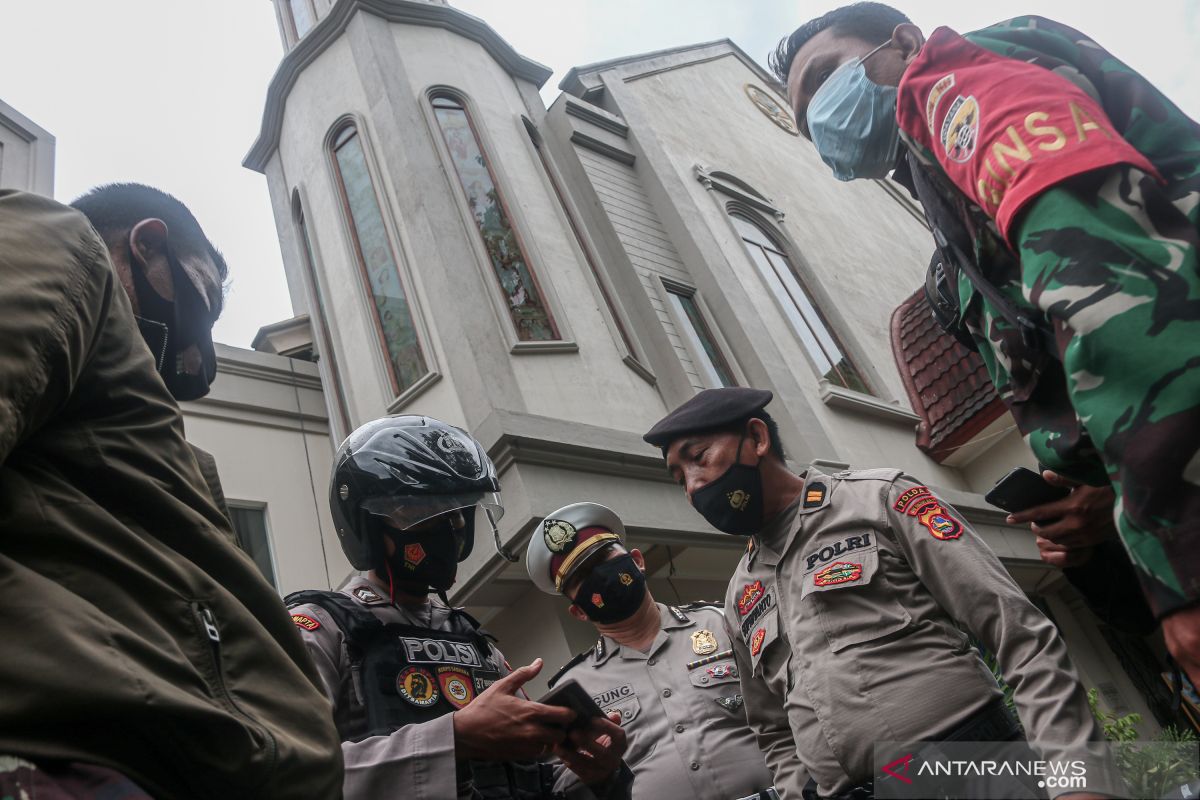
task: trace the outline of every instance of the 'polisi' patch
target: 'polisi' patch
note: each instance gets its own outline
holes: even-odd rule
[[[858,581],[862,576],[862,565],[858,563],[844,562],[835,562],[814,575],[813,581],[815,586],[822,587],[836,585]]]
[[[293,622],[300,628],[311,631],[321,627],[321,623],[312,617],[302,614],[292,614],[291,617]]]

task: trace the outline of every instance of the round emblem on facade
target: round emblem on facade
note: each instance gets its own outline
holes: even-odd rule
[[[578,531],[571,523],[561,520],[547,519],[543,524],[543,533],[546,546],[551,552],[558,553],[568,549],[574,542]]]
[[[744,91],[749,98],[760,111],[779,127],[791,135],[798,136],[799,132],[792,116],[787,109],[783,107],[773,95],[765,90],[753,84],[745,84]]]
[[[437,686],[432,674],[420,667],[408,667],[399,673],[396,680],[397,691],[401,697],[411,704],[422,708],[432,706],[440,698]]]

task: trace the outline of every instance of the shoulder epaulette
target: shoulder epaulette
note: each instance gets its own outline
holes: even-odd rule
[[[688,611],[692,611],[706,608],[710,608],[723,612],[724,605],[724,601],[693,601],[693,602],[680,605],[679,608]]]
[[[553,688],[559,679],[566,673],[583,661],[594,648],[590,648],[575,655],[552,676],[548,682],[548,687]]]
[[[894,481],[903,474],[902,470],[891,468],[878,468],[874,469],[854,470],[845,470],[834,473],[833,477],[842,480],[877,480],[889,482]]]

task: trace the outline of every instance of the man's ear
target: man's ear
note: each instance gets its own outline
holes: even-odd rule
[[[139,222],[130,230],[129,239],[134,264],[130,267],[140,267],[156,292],[166,300],[174,300],[174,290],[167,250],[169,231],[165,222],[156,218],[149,218]]]
[[[917,26],[911,23],[902,23],[895,28],[892,35],[892,40],[898,49],[905,65],[910,64],[918,55],[925,41],[925,37]]]
[[[756,418],[752,418],[749,422],[748,432],[749,437],[752,441],[755,454],[760,458],[765,457],[770,448],[770,437],[766,424],[763,420]]]
[[[628,551],[634,562],[644,573],[645,571],[645,566],[644,557],[640,550],[636,548],[634,548]]]
[[[582,622],[590,622],[590,621],[584,612],[573,603],[572,602],[568,609],[571,616],[575,619]]]

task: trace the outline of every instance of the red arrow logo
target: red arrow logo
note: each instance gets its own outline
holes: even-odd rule
[[[908,754],[882,767],[884,773],[908,784],[913,784],[912,779],[906,777],[906,773],[913,758],[913,754]],[[901,770],[900,773],[892,770],[899,766]]]

